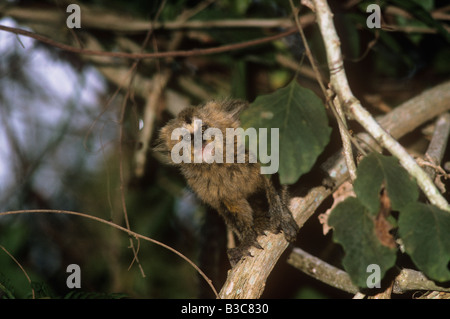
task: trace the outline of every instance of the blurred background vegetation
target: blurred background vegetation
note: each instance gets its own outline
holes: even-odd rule
[[[136,174],[134,157],[142,147],[139,137],[145,125],[151,125],[149,146],[153,145],[156,131],[181,108],[214,98],[231,97],[249,100],[282,87],[295,77],[301,85],[320,93],[308,62],[304,55],[304,47],[298,33],[263,44],[223,53],[159,59],[135,60],[85,55],[68,52],[29,38],[0,30],[0,210],[55,209],[82,212],[125,226],[124,212],[126,208],[131,230],[170,245],[198,264],[212,280],[218,291],[223,283],[229,266],[225,255],[226,235],[223,224],[214,214],[204,209],[187,189],[177,170],[163,165],[149,152],[142,174]],[[171,298],[214,297],[209,288],[189,264],[168,250],[149,242],[133,240],[140,262],[134,261],[129,239],[126,233],[94,221],[70,215],[40,214],[0,216],[0,297],[30,298],[32,286],[37,297],[65,297],[70,291],[66,285],[66,266],[77,263],[81,268],[81,291],[95,293],[94,297]],[[215,47],[274,35],[293,27],[292,11],[288,0],[232,0],[116,1],[12,0],[0,3],[0,24],[32,31],[62,43],[93,50],[125,52],[160,52]],[[442,0],[338,1],[330,0],[341,41],[347,74],[354,93],[374,115],[383,114],[425,89],[450,78],[449,4]],[[348,295],[314,281],[288,265],[282,257],[270,277],[262,298],[344,298]],[[298,242],[299,246],[321,258],[338,260],[342,252],[330,241],[330,235],[323,236],[317,218],[313,217],[302,229]],[[308,8],[302,7],[303,28],[324,77],[328,75],[321,37]],[[368,29],[366,8],[369,3],[378,3],[382,10],[383,29]],[[81,29],[67,29],[67,7],[71,2],[81,5]],[[427,138],[420,134],[403,141],[419,153],[427,144]],[[339,148],[338,134],[334,130],[335,137],[321,160]],[[233,20],[238,25],[211,26],[206,23]],[[31,286],[23,272],[6,251],[20,263],[32,281]],[[144,114],[150,110],[154,119],[145,123]],[[162,94],[154,96],[158,83],[163,83]],[[148,33],[150,22],[163,23],[157,27]],[[148,104],[152,97],[157,103]],[[305,187],[301,180],[297,186]],[[197,21],[200,25],[188,24]]]

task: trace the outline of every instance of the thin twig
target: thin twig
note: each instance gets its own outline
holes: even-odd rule
[[[126,228],[131,231],[131,227],[129,221],[127,208],[125,196],[126,187],[125,174],[123,165],[124,157],[123,152],[124,130],[124,122],[126,106],[130,91],[128,90],[123,100],[120,117],[119,142],[119,168],[120,190],[120,195],[122,210],[124,217]],[[133,240],[130,236],[129,240],[130,244],[129,248],[132,250],[134,257],[130,266],[136,261],[137,263],[143,278],[147,277],[146,276],[141,264],[137,255],[137,250],[135,249]]]
[[[349,133],[344,112],[343,111],[339,100],[336,96],[330,103],[333,103],[334,108],[337,114],[335,115],[338,119],[338,125],[343,146],[344,157],[345,157],[347,167],[349,172],[350,178],[353,182],[356,178],[356,166],[353,155],[351,139],[349,137],[350,133]]]
[[[450,113],[445,113],[440,116],[436,121],[434,133],[427,150],[425,154],[426,158],[431,160],[433,165],[440,165],[446,149],[449,136],[450,132]],[[434,180],[436,174],[436,170],[431,167],[425,167],[424,169],[430,177]]]
[[[218,294],[210,279],[206,275],[198,266],[187,257],[175,249],[163,243],[151,238],[132,231],[126,228],[109,221],[103,219],[95,216],[83,213],[73,211],[61,210],[39,209],[35,209],[33,210],[20,210],[14,211],[0,212],[0,217],[2,216],[24,214],[42,214],[46,213],[57,214],[62,214],[73,215],[82,217],[93,220],[111,226],[128,234],[138,239],[142,239],[148,241],[164,248],[172,252],[180,257],[190,264],[205,280],[211,288],[217,297]]]
[[[153,24],[153,29],[156,30],[160,29],[169,30],[223,28],[288,28],[292,27],[292,19],[286,18],[260,19],[255,18],[251,19],[232,19],[210,20],[174,21],[157,22]],[[84,5],[82,6],[82,20],[84,29],[92,28],[90,29],[104,30],[123,33],[125,32],[132,33],[148,31],[148,21],[140,20],[135,17],[128,17],[122,13],[122,14],[99,12]],[[46,9],[19,7],[11,7],[4,9],[0,8],[0,13],[6,16],[9,16],[20,21],[31,21],[35,23],[56,24],[64,21],[55,9]],[[310,14],[308,18],[313,21],[314,15]]]
[[[123,99],[120,117],[119,142],[119,167],[120,189],[122,208],[124,216],[125,224],[127,229],[131,230],[128,215],[126,202],[125,197],[125,191],[126,187],[125,174],[123,165],[124,159],[123,151],[124,135],[124,128],[126,109],[127,104],[132,88],[132,84],[137,71],[137,68],[140,61],[138,58],[132,65],[130,69],[131,75],[128,85],[128,89]],[[144,52],[145,48],[149,41],[154,29],[153,29],[152,25],[159,17],[165,5],[166,1],[167,0],[163,0],[159,7],[154,19],[150,24],[145,38],[141,46],[141,52]],[[134,257],[129,267],[130,269],[133,264],[136,260],[142,275],[145,279],[145,273],[139,261],[137,250],[134,246],[134,242],[130,236],[130,247],[133,251]]]
[[[318,68],[315,62],[315,60],[309,47],[308,43],[298,16],[299,12],[299,9],[295,7],[292,0],[289,0],[292,11],[293,11],[296,24],[297,27],[305,48],[305,52],[310,62],[314,72],[316,76],[316,79],[325,97],[326,95],[326,89],[323,83],[322,77]]]
[[[285,55],[277,53],[275,57],[276,61],[282,66],[290,69],[301,75],[313,80],[317,79],[316,78],[316,75],[312,69],[312,68],[306,65],[301,65],[297,62],[291,58]]]
[[[291,8],[294,14],[295,20],[304,45],[306,54],[316,76],[316,79],[323,93],[327,100],[327,104],[330,108],[335,116],[336,120],[338,123],[340,133],[343,143],[343,147],[347,165],[352,180],[356,179],[356,166],[354,162],[352,148],[352,141],[358,148],[358,143],[351,137],[347,127],[345,116],[341,108],[339,101],[335,101],[331,98],[324,85],[323,80],[309,46],[298,16],[299,12],[299,8],[296,8],[293,3],[293,0],[289,0]]]
[[[163,58],[196,56],[214,54],[237,50],[271,42],[278,39],[294,34],[298,30],[294,27],[278,34],[257,39],[234,44],[230,44],[212,48],[200,49],[185,50],[165,52],[145,53],[110,52],[82,49],[61,43],[33,32],[27,31],[22,29],[9,27],[0,24],[0,30],[1,30],[33,38],[43,43],[69,52],[86,55],[116,57],[116,58],[137,59]]]

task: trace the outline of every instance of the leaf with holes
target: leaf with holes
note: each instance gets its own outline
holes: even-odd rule
[[[359,163],[357,171],[357,178],[354,183],[354,190],[358,198],[373,214],[378,214],[380,207],[380,189],[384,186],[390,199],[392,209],[399,211],[408,204],[417,200],[418,196],[418,191],[416,183],[410,177],[406,171],[401,167],[396,158],[389,156],[385,156],[375,153],[371,153]]]
[[[380,267],[380,281],[386,272],[395,264],[396,256],[396,248],[388,247],[382,244],[376,235],[375,228],[374,217],[369,211],[357,198],[349,197],[337,206],[333,210],[328,219],[329,226],[333,227],[333,239],[344,247],[345,255],[342,262],[345,269],[354,283],[360,287],[367,288],[367,280],[370,273],[367,272],[369,265],[375,264]]]

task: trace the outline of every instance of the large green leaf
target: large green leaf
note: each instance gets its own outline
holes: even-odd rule
[[[383,183],[385,187],[391,203],[392,209],[398,211],[411,202],[416,201],[418,197],[418,191],[416,183],[412,180],[408,174],[399,164],[397,159],[389,156],[385,156],[375,153],[371,153],[360,162],[357,171],[357,178],[354,183],[354,190],[359,200],[369,209],[371,213],[376,214],[379,212],[380,202],[380,191]]]
[[[411,257],[413,261],[426,275],[435,280],[440,281],[450,281],[450,214],[434,206],[428,205],[421,203],[410,203],[400,214],[398,223],[400,236],[404,244],[406,253]]]
[[[396,249],[387,247],[381,244],[375,233],[375,225],[373,216],[369,211],[357,198],[350,197],[335,207],[328,220],[329,226],[333,227],[333,239],[342,245],[345,251],[345,255],[342,262],[345,269],[354,283],[360,287],[367,288],[367,280],[369,276],[368,267],[373,264],[378,265],[380,269],[380,281],[388,269],[389,269],[395,264],[396,256]]]
[[[270,94],[257,97],[247,110],[242,113],[241,118],[243,128],[254,127],[258,132],[260,128],[268,128],[268,147],[269,153],[271,148],[270,133],[270,128],[279,128],[279,140],[275,141],[279,146],[279,172],[281,184],[294,184],[299,177],[311,169],[319,155],[327,144],[331,132],[323,103],[311,90],[301,87],[294,79],[289,85]]]

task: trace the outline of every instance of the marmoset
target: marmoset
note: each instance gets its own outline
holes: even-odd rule
[[[258,243],[257,237],[267,231],[278,233],[282,231],[288,241],[293,242],[299,229],[288,208],[288,197],[287,188],[272,180],[272,176],[261,175],[260,166],[253,155],[245,148],[240,147],[237,136],[233,137],[232,148],[226,148],[226,138],[227,128],[234,129],[241,127],[239,118],[241,111],[247,107],[248,103],[238,100],[223,100],[221,101],[211,101],[197,107],[189,107],[180,112],[178,116],[170,121],[161,129],[155,150],[166,153],[168,162],[178,166],[190,187],[202,201],[216,210],[223,218],[228,227],[232,229],[239,241],[239,246],[228,250],[228,254],[232,267],[243,257],[251,255],[248,249],[252,246],[263,249]],[[222,140],[213,134],[207,134],[210,128],[219,129],[223,136]],[[243,151],[244,162],[239,162],[239,150]],[[227,159],[227,152],[232,149],[234,153]]]

